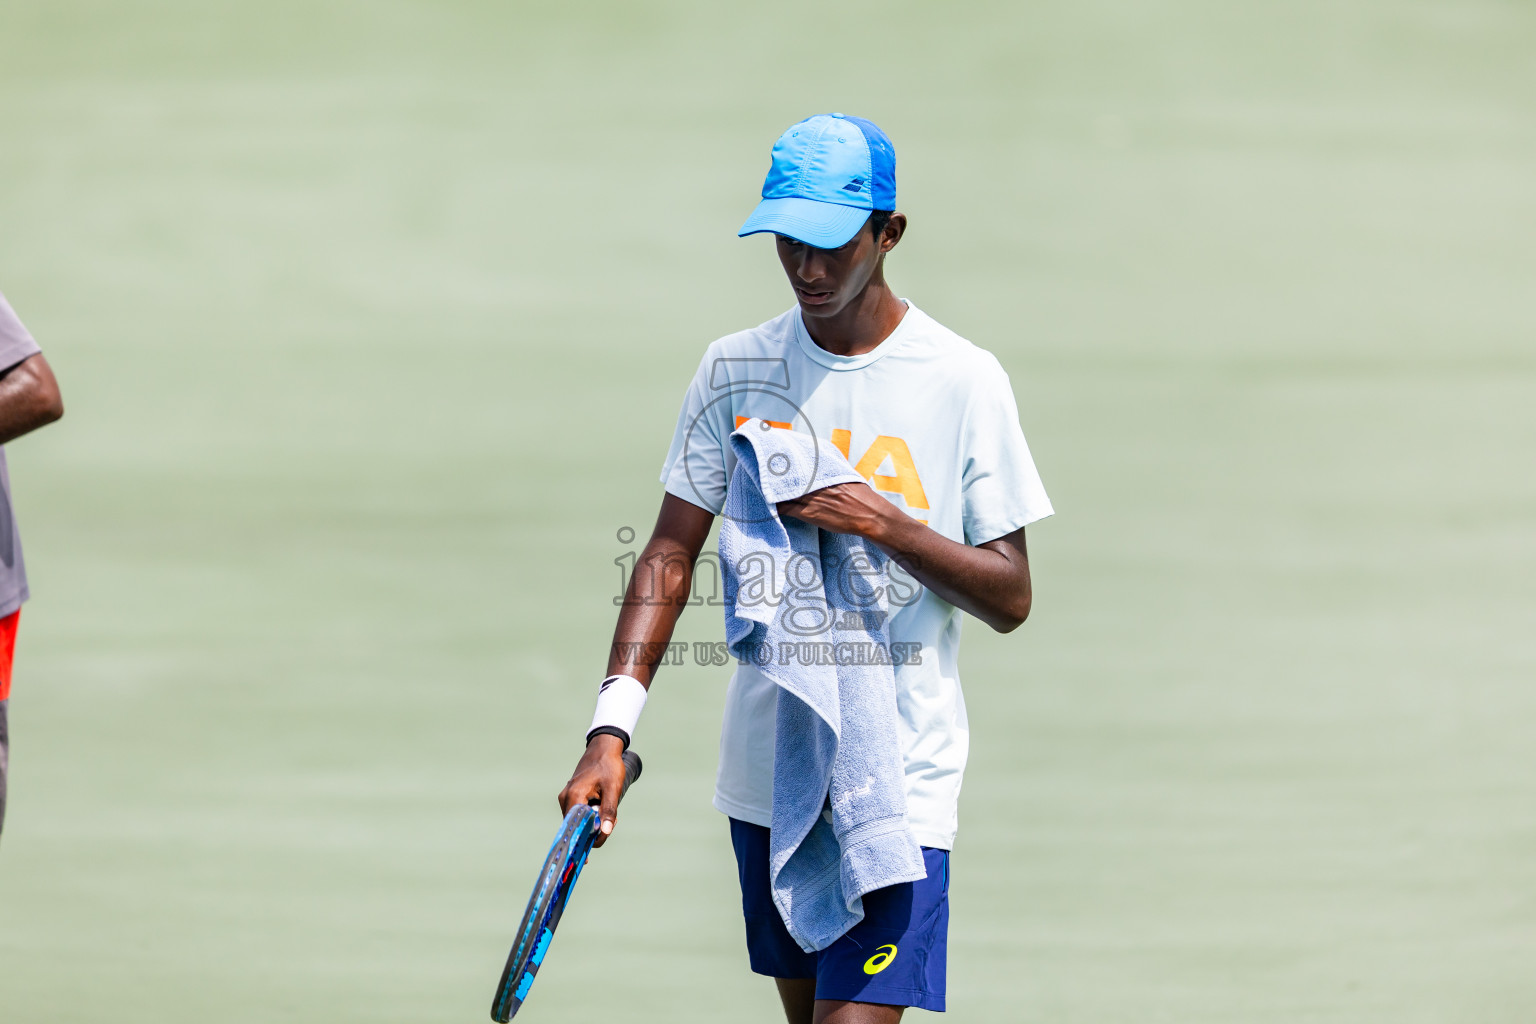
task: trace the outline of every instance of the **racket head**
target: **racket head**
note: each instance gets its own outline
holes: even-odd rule
[[[541,869],[515,937],[491,1007],[491,1019],[504,1024],[515,1015],[526,997],[546,953],[570,895],[590,852],[599,827],[599,816],[596,807],[581,805],[571,808],[564,819]]]

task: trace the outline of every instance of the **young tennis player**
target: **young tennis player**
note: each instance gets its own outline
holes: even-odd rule
[[[0,293],[0,446],[58,419],[64,411],[55,377],[37,344]],[[9,732],[8,711],[14,649],[21,605],[28,597],[26,573],[9,492],[9,481],[3,448],[0,448],[0,828],[3,828],[7,788]]]
[[[907,825],[921,846],[927,878],[866,893],[863,919],[827,947],[809,953],[791,938],[771,897],[768,857],[772,813],[777,687],[754,663],[739,663],[728,686],[714,806],[728,815],[741,883],[751,969],[775,978],[789,1024],[890,1024],[909,1006],[944,1010],[949,868],[969,736],[957,665],[963,611],[1006,633],[1026,620],[1032,600],[1024,527],[1052,512],[1021,430],[1009,380],[997,360],[894,294],[884,278],[885,257],[902,239],[908,219],[895,211],[895,151],[883,131],[865,119],[830,113],[799,122],[777,139],[760,203],[738,234],[771,233],[797,304],[779,317],[711,344],[687,390],[661,477],[665,490],[657,522],[623,604],[585,753],[560,796],[561,807],[599,798],[603,836],[612,832],[624,769],[621,758],[690,588],[694,564],[723,505],[734,462],[729,435],[748,418],[814,435],[835,445],[867,483],[838,484],[778,505],[779,512],[825,530],[862,536],[898,564],[881,582],[891,603],[888,626],[897,696],[897,731],[904,763]]]

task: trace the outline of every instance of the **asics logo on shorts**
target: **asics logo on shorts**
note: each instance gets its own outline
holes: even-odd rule
[[[874,975],[885,969],[894,959],[898,952],[898,947],[893,944],[888,944],[879,947],[874,955],[867,960],[863,966],[864,972],[869,975]]]

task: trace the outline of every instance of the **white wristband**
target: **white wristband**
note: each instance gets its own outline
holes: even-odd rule
[[[620,729],[627,737],[632,737],[647,696],[647,689],[636,678],[624,675],[613,675],[601,682],[595,713],[587,734],[589,738],[594,730],[605,727]]]

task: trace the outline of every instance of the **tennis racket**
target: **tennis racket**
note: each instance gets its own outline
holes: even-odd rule
[[[541,869],[496,990],[491,1009],[492,1019],[503,1024],[515,1016],[531,988],[536,974],[548,951],[553,935],[599,831],[600,817],[595,805],[577,805],[568,811]],[[642,761],[634,751],[623,753],[625,780],[619,799],[641,775]]]

